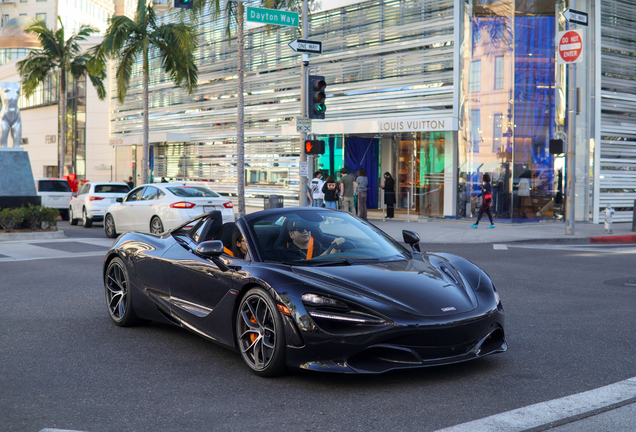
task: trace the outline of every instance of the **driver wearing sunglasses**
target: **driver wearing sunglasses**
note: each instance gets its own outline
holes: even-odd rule
[[[286,248],[283,253],[283,260],[288,261],[309,260],[314,257],[326,254],[328,250],[330,254],[340,252],[340,246],[344,243],[345,239],[341,237],[334,239],[332,243],[333,247],[326,249],[317,241],[315,241],[311,234],[311,226],[302,221],[292,221],[289,232],[290,240],[287,243]]]

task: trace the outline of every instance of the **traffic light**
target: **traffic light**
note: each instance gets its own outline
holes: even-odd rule
[[[306,154],[311,155],[321,155],[325,153],[325,145],[324,141],[320,140],[306,140],[305,143],[305,150]]]
[[[310,75],[309,77],[307,97],[308,117],[312,119],[324,119],[326,110],[325,99],[325,90],[327,85],[323,76],[316,76]]]
[[[193,7],[193,1],[195,0],[174,0],[174,6],[175,8],[179,8],[192,9]]]

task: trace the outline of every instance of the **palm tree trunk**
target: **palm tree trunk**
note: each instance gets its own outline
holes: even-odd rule
[[[148,46],[146,41],[143,50],[143,89],[142,94],[143,116],[143,139],[142,162],[142,184],[148,183],[148,168],[149,146],[149,118],[148,95],[149,79],[148,56]]]
[[[244,25],[243,21],[244,9],[243,3],[239,1],[238,6],[238,87],[237,91],[238,95],[237,106],[237,179],[239,207],[238,212],[239,217],[245,216],[245,186],[244,163],[244,71]]]
[[[58,177],[61,178],[64,176],[64,172],[66,151],[67,124],[66,109],[67,102],[66,91],[67,84],[66,81],[66,71],[62,69],[60,71],[60,108],[61,112],[60,137],[60,153],[58,171]]]

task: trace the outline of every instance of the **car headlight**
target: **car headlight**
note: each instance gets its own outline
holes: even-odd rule
[[[377,331],[393,325],[391,321],[373,311],[361,306],[346,301],[311,293],[305,293],[300,297],[308,313],[318,328],[327,333],[342,335],[355,335]]]

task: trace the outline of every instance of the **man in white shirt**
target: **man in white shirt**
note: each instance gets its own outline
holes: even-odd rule
[[[313,203],[313,207],[323,207],[324,199],[324,195],[322,191],[323,186],[324,182],[321,178],[323,174],[319,171],[314,172],[314,178],[311,180],[310,185],[312,191]]]

